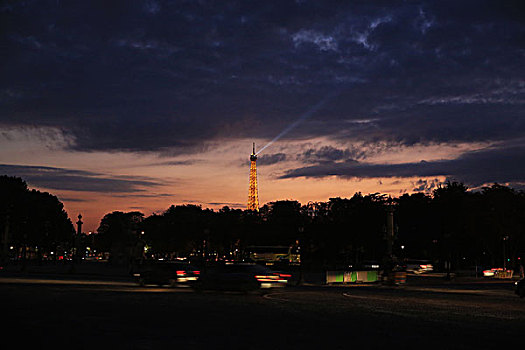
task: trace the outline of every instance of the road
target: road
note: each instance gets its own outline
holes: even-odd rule
[[[98,280],[90,278],[50,278],[20,275],[0,277],[0,294],[3,318],[9,321],[4,330],[9,339],[25,345],[84,348],[155,349],[159,348],[270,349],[328,348],[345,349],[358,345],[374,348],[461,349],[515,348],[512,344],[525,335],[525,301],[513,294],[511,283],[482,283],[476,282],[459,284],[417,283],[403,287],[365,286],[340,287],[326,286],[306,286],[276,290],[266,295],[210,292],[196,293],[189,288],[139,287],[126,280]]]

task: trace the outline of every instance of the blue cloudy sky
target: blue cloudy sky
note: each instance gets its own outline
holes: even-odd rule
[[[355,191],[397,194],[416,191],[430,191],[447,178],[462,181],[473,189],[496,181],[521,189],[525,183],[525,5],[520,1],[262,1],[17,1],[0,3],[0,169],[3,174],[22,176],[33,187],[57,193],[71,211],[85,211],[94,228],[105,211],[138,209],[147,213],[164,209],[171,203],[197,203],[207,207],[244,206],[247,198],[248,168],[246,164],[253,140],[262,147],[290,125],[297,125],[260,154],[259,167],[261,203],[277,199],[326,200],[332,196],[351,196]],[[305,114],[309,117],[293,124]]]

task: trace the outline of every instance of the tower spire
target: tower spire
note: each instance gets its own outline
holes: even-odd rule
[[[251,161],[250,167],[249,188],[249,192],[247,209],[257,211],[259,210],[258,192],[257,179],[257,175],[256,164],[257,156],[255,152],[255,143],[253,143],[253,151],[250,157],[250,163]]]

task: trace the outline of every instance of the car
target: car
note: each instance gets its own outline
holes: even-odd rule
[[[406,270],[407,272],[411,272],[415,274],[420,274],[433,271],[433,266],[429,261],[423,260],[408,260],[406,263]]]
[[[287,285],[288,280],[291,276],[288,274],[275,272],[266,267],[257,264],[241,263],[234,263],[214,266],[203,272],[194,287],[199,291],[204,290],[214,290],[237,291],[246,292],[267,289],[283,287]]]
[[[525,278],[522,278],[522,279],[516,282],[515,281],[516,288],[515,292],[520,298],[524,298],[525,296]]]
[[[134,274],[138,284],[142,286],[150,284],[159,285],[159,286],[168,285],[173,286],[193,283],[198,280],[200,273],[199,269],[188,263],[176,261],[154,261],[150,262],[147,262],[139,268],[139,272]]]
[[[493,268],[489,269],[483,270],[483,276],[486,277],[494,277],[497,272],[505,270],[502,268]]]

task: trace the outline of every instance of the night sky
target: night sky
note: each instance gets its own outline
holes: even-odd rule
[[[0,5],[0,173],[24,178],[31,187],[56,194],[64,203],[72,219],[82,211],[88,230],[95,230],[102,215],[113,210],[140,210],[147,215],[167,209],[170,204],[192,203],[216,209],[226,205],[244,209],[248,193],[249,155],[254,141],[259,149],[292,124],[296,126],[260,154],[258,163],[260,203],[291,198],[305,203],[337,196],[350,197],[356,191],[397,195],[419,191],[427,193],[448,179],[463,182],[473,190],[496,181],[522,190],[525,186],[525,6],[522,1],[225,1],[4,1]]]

